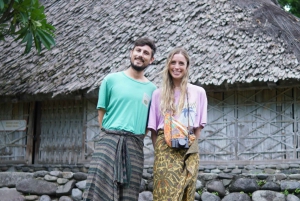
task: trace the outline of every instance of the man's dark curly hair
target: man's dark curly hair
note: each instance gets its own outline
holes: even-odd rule
[[[153,57],[156,51],[156,47],[154,41],[146,37],[142,37],[144,38],[140,38],[135,41],[133,49],[137,46],[143,46],[147,45],[148,46],[152,49],[152,53],[151,56]]]

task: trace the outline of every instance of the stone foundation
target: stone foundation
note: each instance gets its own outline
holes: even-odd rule
[[[239,165],[218,166],[212,165],[199,167],[199,172],[196,187],[195,200],[210,201],[230,201],[234,200],[239,201],[300,201],[300,164],[280,164],[278,165],[249,165],[245,166]],[[1,201],[10,201],[14,200],[19,201],[27,200],[54,201],[78,201],[82,200],[82,194],[85,187],[88,169],[88,165],[34,165],[30,166],[24,165],[0,165],[0,195]],[[152,192],[153,188],[153,171],[151,166],[144,168],[143,177],[141,184],[139,201],[148,201],[153,200]]]

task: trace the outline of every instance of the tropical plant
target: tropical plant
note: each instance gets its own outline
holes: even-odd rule
[[[54,37],[54,33],[55,28],[47,22],[46,16],[44,12],[44,6],[41,5],[38,0],[0,0],[0,40],[4,40],[11,35],[16,41],[20,41],[22,43],[26,43],[26,45],[24,53],[28,53],[31,49],[34,41],[35,48],[39,52],[41,52],[42,44],[48,49],[55,45]]]

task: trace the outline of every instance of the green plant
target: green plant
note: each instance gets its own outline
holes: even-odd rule
[[[249,196],[252,197],[252,193],[248,193]]]
[[[266,180],[260,180],[256,181],[257,183],[260,187],[264,185],[265,183],[266,185]]]
[[[244,194],[244,191],[239,192],[242,194]]]
[[[289,193],[289,192],[286,188],[283,193],[282,191],[282,195],[283,194],[287,196]]]
[[[44,10],[44,6],[37,0],[0,0],[0,41],[3,40],[9,36],[11,36],[22,43],[26,43],[26,45],[24,53],[27,54],[31,49],[34,43],[36,50],[40,53],[42,49],[42,44],[48,49],[55,45],[54,37],[54,33],[55,29],[51,24],[47,22],[46,16]]]
[[[217,196],[218,196],[218,192],[212,192],[212,194],[216,195]]]
[[[203,192],[203,189],[201,189],[196,192],[201,196]]]
[[[300,193],[300,189],[298,187],[294,192],[297,194],[299,194]]]

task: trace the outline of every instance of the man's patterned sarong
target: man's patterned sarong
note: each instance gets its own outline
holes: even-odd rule
[[[142,177],[144,157],[143,150],[143,135],[127,135],[111,133],[108,132],[98,141],[91,161],[86,185],[86,189],[83,196],[85,201],[137,201],[139,194],[141,181]]]
[[[188,149],[177,149],[169,147],[166,143],[164,137],[164,132],[159,130],[155,146],[154,176],[154,188],[153,195],[154,201],[194,201],[199,164],[198,144],[196,140]]]

